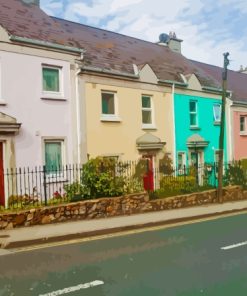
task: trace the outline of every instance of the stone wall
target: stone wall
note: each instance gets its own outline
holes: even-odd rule
[[[0,214],[0,229],[11,229],[17,227],[30,226],[34,225],[54,223],[66,221],[90,219],[111,217],[121,215],[127,215],[155,211],[174,209],[186,207],[195,206],[217,202],[216,190],[211,190],[185,195],[153,200],[149,200],[148,194],[144,193],[134,194],[122,197],[108,198],[104,198],[61,205],[27,210],[14,213],[8,213]],[[247,199],[247,191],[243,191],[239,186],[225,188],[223,191],[224,194],[223,201],[230,201]]]

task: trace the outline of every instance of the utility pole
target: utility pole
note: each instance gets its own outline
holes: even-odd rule
[[[225,119],[225,107],[226,101],[227,81],[227,67],[229,64],[229,58],[228,60],[229,53],[227,52],[223,54],[224,58],[224,66],[222,74],[222,96],[221,117],[220,131],[219,144],[219,153],[218,174],[218,192],[217,190],[218,197],[218,201],[221,202],[223,201],[222,189],[223,183],[223,171],[224,155],[223,150],[224,152],[224,139]]]

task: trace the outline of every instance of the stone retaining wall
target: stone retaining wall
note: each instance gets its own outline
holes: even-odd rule
[[[0,214],[0,229],[11,229],[17,227],[29,226],[41,224],[46,224],[66,221],[101,218],[110,217],[121,215],[127,215],[155,211],[174,209],[186,207],[195,206],[217,202],[216,190],[212,190],[185,195],[153,200],[149,200],[148,194],[144,193],[134,194],[122,197],[108,198],[104,198],[61,205],[41,208],[36,208],[15,213],[10,213]],[[233,201],[247,199],[247,191],[243,191],[240,186],[234,186],[223,189],[224,194],[223,201]]]

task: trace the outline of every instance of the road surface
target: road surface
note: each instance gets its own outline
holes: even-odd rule
[[[234,216],[196,223],[126,235],[62,245],[1,255],[0,260],[0,296],[9,296],[13,295],[22,296],[34,295],[41,296],[69,295],[116,296],[140,296],[171,296],[175,295],[184,296],[206,295],[247,296],[247,213]]]

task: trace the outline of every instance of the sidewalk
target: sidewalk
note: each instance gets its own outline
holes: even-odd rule
[[[247,200],[242,201],[232,202],[220,204],[215,204],[186,208],[170,210],[125,216],[121,216],[109,218],[89,220],[85,220],[53,224],[19,228],[8,230],[0,230],[0,245],[3,249],[23,247],[37,244],[41,244],[67,240],[94,236],[136,229],[145,227],[149,227],[187,221],[202,218],[247,210]]]

